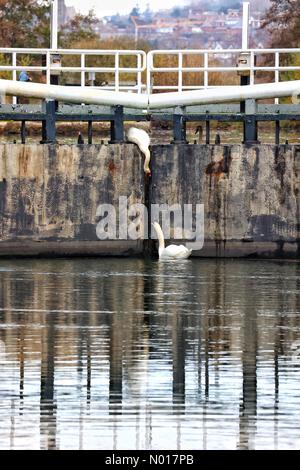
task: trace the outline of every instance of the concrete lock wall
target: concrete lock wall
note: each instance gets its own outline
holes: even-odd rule
[[[126,195],[131,203],[144,201],[144,179],[142,162],[138,149],[133,145],[89,145],[85,146],[69,145],[34,145],[2,144],[0,148],[0,255],[26,255],[30,254],[65,255],[85,254],[120,255],[141,253],[143,245],[143,241],[99,241],[96,234],[97,219],[96,215],[98,204],[107,203],[117,207],[119,195]]]
[[[176,203],[203,203],[205,212],[205,241],[203,249],[198,254],[202,256],[278,256],[296,257],[300,255],[300,146],[280,146],[264,145],[250,146],[238,145],[218,146],[178,145],[176,146],[157,146],[153,148],[152,170],[151,202],[163,201],[169,204]]]
[[[223,256],[282,257],[295,258],[300,256],[300,146],[244,145],[153,145],[151,151],[152,178],[148,181],[144,178],[143,158],[137,147],[131,144],[79,145],[0,144],[0,256],[36,255],[135,255],[144,253],[146,245],[142,240],[99,240],[96,231],[98,221],[97,210],[99,204],[113,204],[118,215],[119,197],[127,197],[129,204],[140,203],[149,204],[204,204],[205,220],[205,240],[203,249],[193,254],[199,256]]]

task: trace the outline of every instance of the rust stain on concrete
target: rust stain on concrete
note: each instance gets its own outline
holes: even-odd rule
[[[112,173],[116,171],[117,168],[114,162],[112,161],[110,161],[108,165],[108,167],[110,171],[111,173],[112,171]]]

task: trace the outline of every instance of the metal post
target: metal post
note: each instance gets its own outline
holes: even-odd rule
[[[250,3],[248,2],[243,2],[243,20],[242,39],[242,49],[245,50],[249,49],[249,29],[250,9]]]
[[[50,48],[54,50],[57,50],[58,46],[58,0],[52,0],[51,5],[51,31]]]
[[[46,116],[46,118],[44,122],[43,120],[42,127],[42,139],[41,143],[45,144],[46,143],[56,143],[56,129],[55,120],[56,104],[54,100],[47,100],[43,102],[43,111],[45,112]]]
[[[52,0],[51,5],[51,41],[50,48],[53,50],[57,50],[58,46],[58,0]],[[50,73],[50,84],[53,85],[58,85],[59,83],[59,79],[58,75],[54,75]],[[58,108],[58,101],[56,101],[55,104],[55,109],[57,112]],[[50,57],[50,64],[47,66],[51,65],[51,55]]]
[[[15,68],[17,65],[17,56],[16,52],[13,52],[12,57],[12,64]],[[13,70],[13,80],[16,81],[17,81],[17,71],[15,70]],[[13,104],[17,104],[18,101],[16,96],[13,96]]]
[[[186,136],[186,120],[184,115],[185,111],[185,107],[176,107],[173,116],[173,143],[187,143]]]
[[[21,123],[21,143],[24,144],[26,143],[26,122],[23,120]]]
[[[246,52],[249,48],[249,24],[250,10],[250,6],[249,2],[244,2],[243,5],[243,15],[242,44],[242,50]],[[241,78],[240,82],[241,86],[249,85],[250,83],[250,75],[246,72],[244,76],[241,72]],[[245,111],[245,101],[241,102],[241,112],[244,113]]]
[[[112,120],[110,121],[111,123],[111,138],[110,143],[120,143],[124,141],[124,120],[123,122],[124,111],[123,106],[119,105],[113,107],[114,116]]]
[[[251,114],[245,118],[243,128],[244,126],[244,143],[258,143],[258,131],[257,122],[255,118],[256,106],[255,100],[240,101],[240,112],[242,113]],[[243,19],[242,42],[242,47],[243,51],[247,51],[249,48],[249,32],[250,10],[250,2],[243,2]],[[241,86],[245,86],[250,85],[251,81],[251,72],[245,72],[245,74],[241,73],[241,78],[240,82]],[[248,59],[252,63],[252,56],[249,52]]]
[[[275,144],[278,145],[280,144],[280,133],[281,127],[280,122],[281,121],[277,120],[275,122]]]
[[[245,120],[244,123],[244,144],[257,144],[259,143],[258,138],[257,125],[256,116],[254,115],[247,115]]]
[[[242,24],[243,22],[242,37],[242,47],[243,51],[247,51],[249,48],[249,24],[250,10],[250,6],[249,2],[243,2],[243,17]],[[241,73],[241,78],[240,82],[241,86],[245,86],[250,84],[250,74],[249,76],[246,72],[244,76]],[[245,101],[241,102],[241,112],[244,113],[245,111]]]
[[[209,145],[210,143],[210,121],[208,120],[205,121],[206,127],[206,145]]]
[[[258,137],[258,124],[256,119],[257,111],[257,103],[255,99],[247,99],[245,103],[245,112],[244,129],[244,143],[251,144],[259,144]]]
[[[88,121],[88,144],[92,144],[93,140],[93,123],[92,121]]]
[[[248,76],[242,75],[240,81],[240,85],[242,86],[246,86],[250,84],[250,76]],[[245,113],[246,107],[246,103],[245,101],[241,101],[240,104],[240,111],[241,113]]]

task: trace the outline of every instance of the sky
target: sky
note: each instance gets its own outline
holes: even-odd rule
[[[87,13],[90,9],[94,9],[97,16],[107,16],[118,13],[123,14],[128,14],[137,3],[142,11],[143,11],[149,3],[150,9],[155,10],[171,8],[174,6],[183,5],[185,2],[181,0],[65,0],[66,6],[74,6],[78,12]]]

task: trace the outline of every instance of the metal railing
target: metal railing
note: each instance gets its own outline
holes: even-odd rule
[[[249,73],[251,85],[257,83],[255,79],[258,72],[273,72],[275,84],[280,81],[280,74],[284,72],[300,72],[300,49],[294,49],[250,49],[246,50],[242,49],[194,50],[156,50],[150,51],[147,55],[147,87],[148,93],[161,90],[168,91],[178,91],[213,88],[217,86],[233,86],[240,83],[230,83],[230,80],[235,82],[237,77],[236,71]],[[177,74],[177,84],[161,84],[159,76],[166,73],[173,74]],[[287,65],[283,63],[283,55],[288,56],[299,54],[298,59],[299,65]],[[240,53],[249,54],[249,64],[244,67],[237,67],[237,61]],[[191,85],[184,83],[189,82],[189,75],[199,73],[198,77],[199,83]],[[215,73],[220,73],[218,83],[210,83],[210,74]],[[271,56],[268,61],[264,60],[258,65],[257,59],[263,56]],[[200,65],[189,66],[184,64],[194,60],[199,62]],[[233,73],[224,81],[222,80],[229,72]],[[268,64],[273,61],[273,65]],[[166,65],[169,61],[170,65]]]
[[[55,50],[49,49],[19,49],[0,48],[0,77],[2,72],[9,72],[9,79],[18,80],[18,72],[25,70],[29,72],[41,72],[45,83],[49,84],[52,74],[62,73],[75,74],[77,85],[86,86],[91,74],[108,74],[113,77],[111,81],[105,81],[99,87],[89,80],[89,86],[115,91],[126,91],[138,93],[150,93],[160,91],[179,91],[212,88],[218,86],[233,86],[239,84],[237,71],[250,75],[249,84],[257,83],[258,72],[270,72],[263,81],[268,82],[279,82],[291,78],[282,74],[288,72],[300,72],[300,49],[260,49],[174,50],[154,50],[147,53],[140,50],[96,50],[64,49]],[[237,67],[237,60],[241,53],[248,54],[249,61],[246,67]],[[167,83],[166,77],[168,73],[173,76],[172,84]],[[62,62],[58,64],[53,61],[59,55]],[[295,59],[293,65],[291,57]],[[126,73],[126,80],[122,79]],[[287,64],[287,56],[290,56]],[[74,65],[76,59],[78,64]]]
[[[146,88],[142,81],[142,72],[146,70],[146,52],[139,50],[97,50],[64,49],[52,50],[48,49],[6,48],[0,48],[0,77],[2,72],[9,72],[11,80],[18,81],[18,73],[25,70],[28,72],[38,72],[42,73],[44,83],[51,84],[51,75],[55,75],[63,73],[74,74],[80,74],[80,79],[77,78],[77,84],[83,87],[87,85],[87,81],[93,82],[90,78],[93,74],[110,74],[114,77],[111,82],[105,82],[98,88],[103,88],[115,91],[126,91],[140,93]],[[70,64],[64,65],[72,55],[72,62],[77,60],[80,64],[75,66]],[[130,80],[122,81],[122,74],[130,74]],[[87,58],[94,61],[95,65],[87,65]],[[126,57],[128,65],[122,63]],[[61,62],[57,64],[57,57],[59,57]]]

